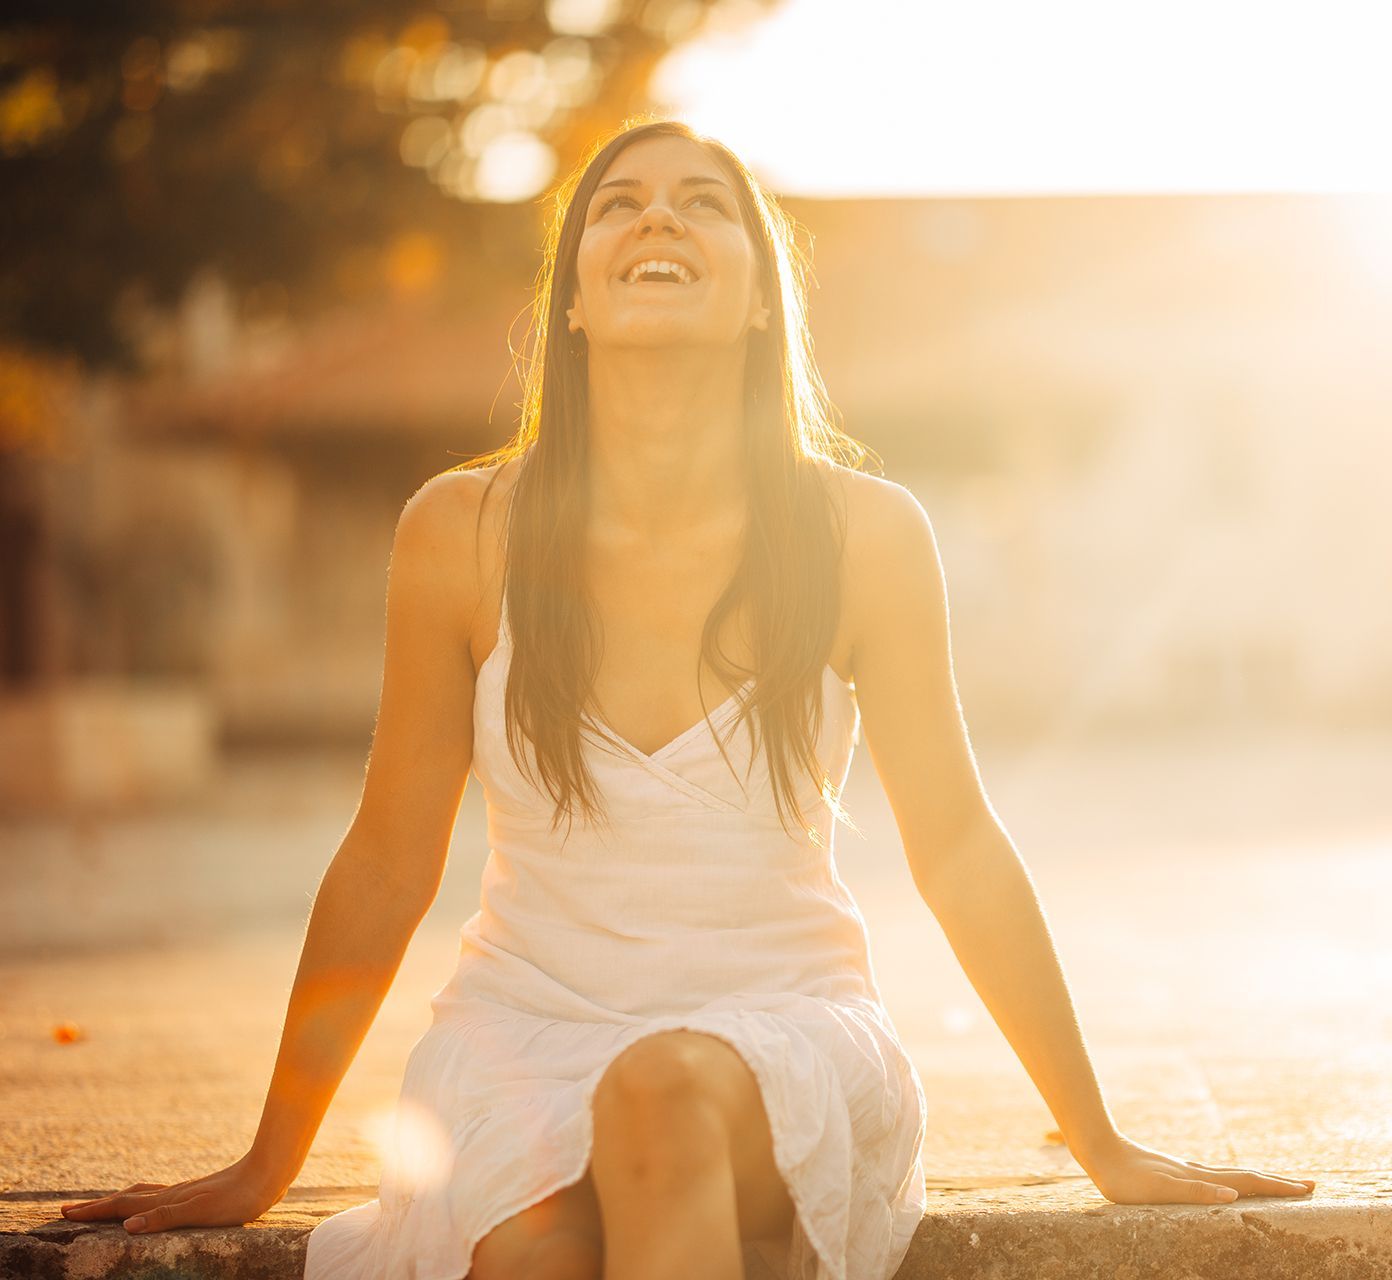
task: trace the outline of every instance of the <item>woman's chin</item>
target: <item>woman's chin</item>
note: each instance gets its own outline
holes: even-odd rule
[[[664,351],[709,350],[724,347],[734,349],[739,343],[724,339],[721,335],[704,332],[686,323],[658,323],[627,325],[622,332],[602,341],[591,339],[588,347],[591,359],[606,352],[619,353],[640,350],[650,354],[659,354]]]

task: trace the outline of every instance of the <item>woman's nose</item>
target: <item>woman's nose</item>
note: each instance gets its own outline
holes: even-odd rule
[[[647,206],[643,211],[639,221],[639,230],[645,230],[651,228],[681,229],[681,224],[674,213],[667,205],[655,202]]]

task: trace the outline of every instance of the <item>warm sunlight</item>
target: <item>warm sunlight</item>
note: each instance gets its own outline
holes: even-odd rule
[[[455,0],[398,6],[106,5],[88,24],[30,7],[0,26],[0,571],[0,1169],[0,1275],[253,1274],[312,1280],[831,1280],[1029,1280],[1052,1275],[1364,1276],[1392,1257],[1392,787],[1392,360],[1392,84],[1376,1],[1105,3],[1101,0]]]
[[[1339,224],[1343,240],[1360,275],[1387,286],[1392,286],[1392,193],[1376,198],[1344,201],[1335,207],[1334,214]]]
[[[413,1188],[428,1189],[446,1181],[451,1163],[451,1150],[448,1136],[430,1111],[412,1099],[401,1099],[394,1108],[380,1110],[364,1120],[363,1131],[377,1152],[388,1175]]]
[[[805,195],[833,195],[1392,190],[1392,161],[1383,136],[1392,110],[1392,81],[1385,73],[1385,42],[1373,28],[1376,7],[1356,0],[1332,0],[1313,23],[1310,7],[1262,5],[1253,0],[1185,0],[1144,9],[1087,0],[1038,5],[1019,0],[981,0],[978,4],[924,6],[865,0],[853,14],[835,0],[791,0],[765,20],[679,46],[658,69],[654,89],[667,108],[732,144],[776,190]]]

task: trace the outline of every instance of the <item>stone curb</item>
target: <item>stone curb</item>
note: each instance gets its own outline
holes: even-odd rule
[[[1128,1206],[1109,1203],[1080,1179],[972,1189],[930,1188],[928,1210],[896,1280],[1163,1280],[1392,1280],[1392,1171],[1325,1176],[1311,1198],[1245,1198],[1225,1206]],[[119,1223],[75,1224],[62,1218],[58,1205],[100,1192],[9,1193],[0,1198],[0,1277],[4,1280],[206,1280],[301,1280],[307,1235],[322,1218],[375,1197],[376,1188],[294,1190],[264,1218],[244,1227],[188,1228],[141,1237],[128,1235]],[[776,1274],[753,1247],[746,1254],[746,1280],[775,1280]]]

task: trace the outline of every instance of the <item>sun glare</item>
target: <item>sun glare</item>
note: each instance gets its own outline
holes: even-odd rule
[[[377,1112],[366,1121],[364,1127],[366,1135],[378,1152],[387,1175],[415,1188],[424,1189],[440,1185],[446,1179],[451,1163],[451,1151],[447,1135],[434,1115],[414,1100],[402,1098],[394,1108]]]
[[[652,89],[663,107],[732,145],[776,191],[804,195],[1046,194],[1050,193],[1392,190],[1392,154],[1381,135],[1392,112],[1392,78],[1385,75],[1385,41],[1371,28],[1378,7],[1358,0],[1334,0],[1317,10],[1239,0],[1184,0],[1143,9],[1096,0],[1064,0],[1048,6],[1013,0],[932,6],[865,0],[853,8],[830,0],[790,0],[756,25],[710,33],[675,50],[658,68]]]
[[[1367,277],[1385,285],[1392,285],[1392,193],[1341,201],[1335,212],[1357,269]]]

